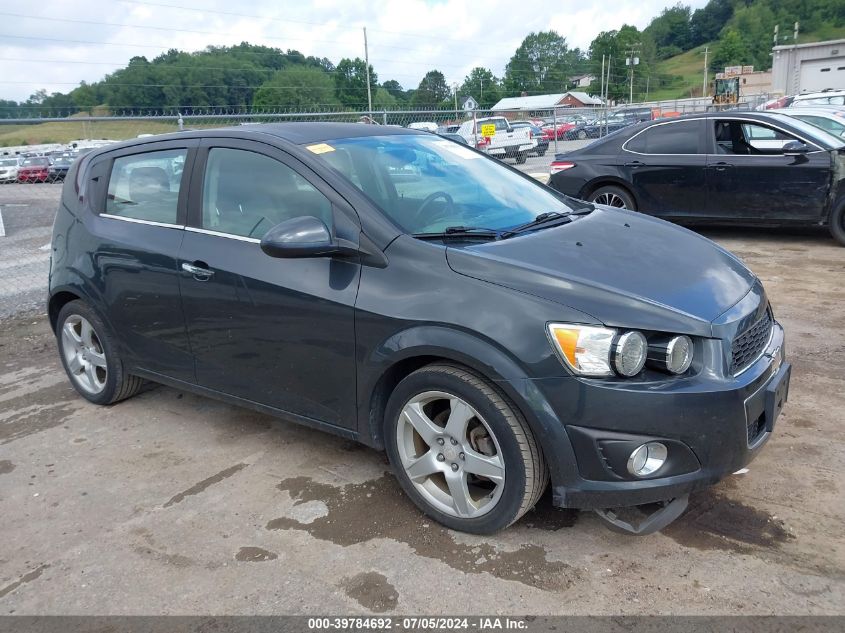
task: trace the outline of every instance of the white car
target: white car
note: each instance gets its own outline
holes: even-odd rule
[[[409,129],[420,130],[431,132],[436,132],[439,126],[433,122],[413,122],[407,126]]]
[[[778,110],[778,112],[806,122],[821,128],[835,136],[845,138],[845,109],[829,108],[802,108],[786,108]]]
[[[513,128],[505,117],[487,117],[464,122],[458,130],[457,134],[464,138],[469,145],[485,151],[490,155],[498,158],[513,157],[518,164],[525,163],[528,152],[535,150],[537,146],[537,140],[533,138],[530,127]],[[490,131],[489,126],[493,127],[493,135],[485,135],[484,131]]]
[[[18,177],[19,159],[15,157],[4,157],[0,159],[0,182],[16,182]]]
[[[837,106],[841,106],[845,105],[845,90],[827,90],[819,92],[797,94],[789,107],[793,108],[797,108],[823,106],[830,105]]]

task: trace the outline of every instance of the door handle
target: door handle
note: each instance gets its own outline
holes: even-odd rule
[[[637,168],[645,165],[644,164],[644,163],[640,161],[633,161],[631,162],[625,163],[624,166],[633,168]]]
[[[725,162],[718,162],[720,163],[715,163],[713,166],[715,170],[721,172],[725,171],[730,168],[733,168],[733,165]]]
[[[215,273],[204,266],[208,266],[202,262],[196,262],[193,264],[187,262],[183,262],[181,266],[182,270],[191,274],[197,279],[202,281],[206,280]]]

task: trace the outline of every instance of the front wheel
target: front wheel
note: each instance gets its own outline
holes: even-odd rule
[[[61,360],[72,385],[80,395],[95,404],[111,404],[135,395],[143,385],[142,379],[126,373],[116,345],[99,316],[84,302],[76,300],[68,303],[63,307],[58,316],[56,330],[57,341]]]
[[[587,132],[584,130],[579,130],[576,135],[577,140],[584,140],[588,138]]]
[[[519,412],[485,380],[470,372],[452,365],[436,364],[422,368],[402,380],[389,399],[385,419],[385,435],[388,457],[401,486],[418,507],[426,514],[449,528],[479,534],[490,534],[506,527],[518,519],[535,504],[545,489],[548,477],[545,461],[529,427]]]
[[[623,209],[636,210],[636,204],[631,195],[623,188],[616,186],[609,185],[600,187],[588,196],[588,201],[606,206]]]
[[[829,222],[829,229],[833,237],[840,245],[845,246],[845,197],[841,197],[831,214]]]

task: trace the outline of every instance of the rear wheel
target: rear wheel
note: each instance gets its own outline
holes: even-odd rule
[[[385,419],[385,433],[387,452],[394,471],[404,490],[423,512],[449,528],[479,534],[488,534],[507,527],[534,505],[544,490],[548,477],[545,461],[526,422],[515,408],[485,380],[457,366],[438,364],[425,367],[408,376],[396,387],[388,403]]]
[[[579,140],[583,140],[587,139],[587,132],[584,130],[579,130],[576,135],[577,139]]]
[[[518,152],[515,156],[516,163],[519,164],[523,164],[526,162],[527,158],[527,152]]]
[[[830,216],[829,225],[829,230],[836,241],[841,245],[845,246],[845,197],[841,197]]]
[[[594,191],[588,197],[588,201],[606,206],[625,209],[636,210],[636,204],[629,192],[621,187],[610,185],[600,187]]]
[[[110,404],[133,396],[140,390],[143,384],[142,379],[126,374],[122,360],[118,354],[116,345],[99,316],[84,302],[76,300],[65,305],[58,315],[56,333],[58,346],[61,360],[72,385],[83,397],[95,404]]]

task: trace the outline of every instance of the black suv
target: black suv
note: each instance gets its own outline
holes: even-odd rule
[[[473,149],[423,132],[365,125],[291,123],[194,132],[141,139],[97,150],[74,163],[66,180],[53,234],[49,287],[49,314],[62,362],[75,389],[92,403],[109,404],[132,396],[149,380],[243,405],[384,449],[404,490],[423,511],[449,527],[483,534],[506,527],[531,508],[551,481],[555,505],[596,510],[618,528],[641,533],[659,529],[683,510],[689,493],[745,466],[769,438],[787,394],[791,366],[784,360],[784,336],[758,279],[733,256],[702,237],[657,219],[571,200]],[[642,524],[626,523],[606,508],[662,502]]]

